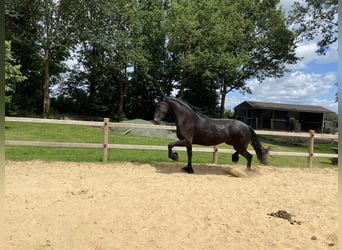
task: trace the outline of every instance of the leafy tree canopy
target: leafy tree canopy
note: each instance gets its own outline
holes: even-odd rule
[[[12,55],[11,48],[11,42],[9,41],[5,41],[5,103],[6,105],[10,104],[12,99],[12,95],[14,91],[14,88],[13,90],[15,84],[18,83],[25,81],[28,78],[22,74],[20,70],[21,70],[21,66],[20,64],[16,64],[16,62]]]
[[[290,13],[288,22],[295,30],[298,37],[298,41],[308,40],[312,40],[318,37],[320,39],[318,43],[318,49],[316,52],[321,55],[324,55],[331,44],[337,41],[338,24],[337,20],[338,4],[338,0],[305,0],[305,3],[295,2],[292,9]]]
[[[239,90],[243,92],[250,92],[246,80],[256,78],[261,81],[268,77],[281,77],[287,70],[286,65],[295,63],[298,59],[295,55],[294,34],[285,26],[285,18],[282,11],[279,7],[279,1],[271,0],[262,1],[250,0],[233,1],[229,0],[220,1],[214,0],[203,1],[181,0],[171,1],[171,6],[168,15],[167,24],[169,49],[182,66],[180,79],[180,93],[187,90],[192,91],[197,87],[192,83],[193,88],[188,88],[189,82],[193,80],[187,78],[189,71],[192,75],[196,74],[215,83],[221,95],[221,118],[224,114],[224,106],[226,94],[233,90]]]
[[[248,79],[257,78],[261,82],[268,77],[281,77],[287,70],[287,65],[296,62],[295,49],[295,34],[286,27],[284,14],[279,5],[279,0],[171,0],[102,0],[98,1],[84,0],[33,0],[6,0],[6,36],[12,43],[15,52],[13,56],[22,66],[22,72],[29,78],[14,89],[13,101],[22,109],[39,112],[44,101],[44,114],[48,113],[51,85],[57,90],[58,96],[52,100],[53,107],[62,112],[73,112],[87,115],[138,118],[152,119],[156,98],[162,94],[169,94],[177,89],[179,96],[200,107],[204,108],[213,115],[224,115],[226,94],[233,90],[251,92],[246,83]],[[67,71],[65,63],[71,54],[75,65]]]

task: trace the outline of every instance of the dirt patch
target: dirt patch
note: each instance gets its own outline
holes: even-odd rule
[[[191,175],[181,172],[182,165],[173,164],[143,164],[137,163],[105,164],[52,162],[6,162],[6,192],[5,196],[6,208],[5,222],[7,231],[5,249],[196,249],[337,249],[337,218],[338,214],[337,195],[338,174],[336,169],[299,169],[264,167],[254,167],[251,175],[241,178],[232,177],[224,171],[229,166],[194,165],[195,174]],[[302,223],[293,225],[294,219]]]

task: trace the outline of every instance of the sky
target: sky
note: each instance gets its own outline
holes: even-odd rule
[[[232,109],[237,105],[244,101],[255,101],[268,102],[285,103],[309,105],[319,105],[337,113],[338,109],[338,105],[335,101],[335,96],[337,92],[337,85],[338,59],[337,42],[331,45],[327,54],[323,56],[318,55],[315,51],[317,50],[317,40],[307,41],[298,44],[296,51],[297,57],[303,58],[294,65],[289,65],[290,72],[286,73],[282,78],[269,78],[260,83],[255,80],[248,81],[248,85],[252,91],[252,94],[247,94],[243,95],[238,91],[229,93],[226,98],[226,109]],[[286,14],[295,0],[280,0],[283,9]]]

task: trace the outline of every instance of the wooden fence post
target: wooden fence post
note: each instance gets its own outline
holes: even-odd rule
[[[109,124],[109,118],[104,118],[104,125],[103,132],[104,130],[103,143],[103,155],[102,160],[104,163],[107,162],[108,158],[108,140]]]
[[[216,145],[215,144],[214,149],[212,161],[213,164],[217,164],[218,156],[218,146]]]
[[[307,166],[308,168],[312,168],[313,164],[314,148],[314,139],[315,131],[313,130],[309,130],[309,136],[308,145],[308,149],[309,155],[307,161]]]

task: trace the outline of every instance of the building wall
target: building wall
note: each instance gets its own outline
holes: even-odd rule
[[[315,113],[299,112],[289,111],[269,110],[253,109],[247,104],[242,104],[235,108],[235,118],[244,122],[255,129],[264,129],[285,131],[287,129],[286,124],[288,117],[294,117],[297,125],[298,131],[307,131],[312,129],[318,132],[321,132],[323,128],[324,113]]]

